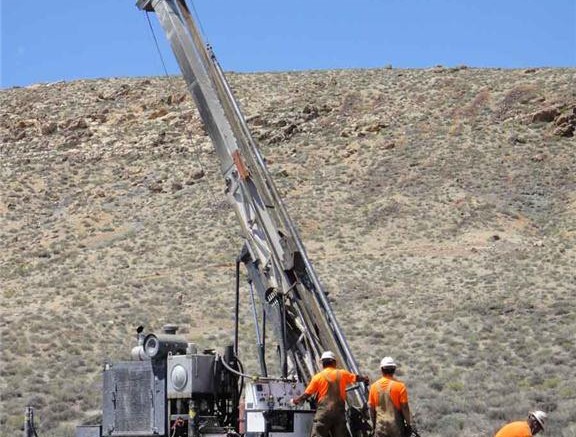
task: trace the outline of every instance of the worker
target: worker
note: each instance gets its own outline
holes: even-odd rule
[[[498,431],[495,437],[530,437],[535,435],[544,430],[547,417],[547,413],[537,410],[529,413],[527,420],[513,422],[506,425]]]
[[[317,409],[315,414],[311,437],[348,437],[348,433],[346,425],[345,405],[346,393],[346,386],[353,383],[360,382],[369,383],[368,377],[355,374],[342,369],[336,369],[336,357],[334,353],[330,351],[325,351],[321,356],[321,361],[323,369],[313,377],[303,394],[291,400],[295,406],[316,395],[317,403]]]
[[[382,374],[382,378],[372,384],[369,393],[369,398],[370,414],[375,437],[401,437],[410,436],[412,433],[410,408],[408,402],[408,394],[405,384],[397,380],[394,376],[397,366],[393,358],[387,356],[382,359],[380,363],[380,367]]]

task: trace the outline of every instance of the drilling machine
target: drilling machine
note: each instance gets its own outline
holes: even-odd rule
[[[301,394],[313,375],[320,370],[319,357],[324,350],[334,351],[340,366],[353,373],[361,373],[295,227],[281,199],[229,85],[211,48],[204,43],[185,0],[137,0],[137,7],[147,13],[155,12],[175,55],[186,83],[217,153],[225,183],[225,192],[234,209],[242,229],[244,244],[237,260],[237,282],[239,264],[244,265],[252,299],[255,294],[263,305],[262,323],[271,325],[277,342],[280,376],[268,377],[263,340],[256,322],[260,375],[245,379],[238,356],[238,282],[236,288],[236,329],[234,346],[227,346],[223,355],[207,349],[199,353],[197,347],[178,335],[175,326],[168,325],[161,334],[138,332],[139,343],[132,352],[133,361],[106,365],[104,372],[103,413],[101,425],[77,427],[76,437],[129,436],[244,436],[303,437],[310,434],[314,410],[310,405],[294,407],[289,400]],[[366,404],[367,392],[365,385],[357,384],[347,391],[347,413],[349,434],[353,437],[367,436],[370,430]]]

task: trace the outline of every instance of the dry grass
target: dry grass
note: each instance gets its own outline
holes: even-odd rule
[[[574,105],[574,70],[489,70],[436,68],[431,70],[364,70],[245,75],[231,75],[231,81],[323,282],[362,369],[377,377],[377,363],[384,354],[399,360],[421,431],[427,436],[488,436],[505,421],[524,417],[529,409],[538,407],[550,412],[550,436],[576,436],[576,312],[573,304],[576,226],[575,138],[554,135],[554,122],[530,122],[530,115],[552,105],[565,113]],[[0,244],[2,380],[1,436],[17,434],[26,402],[35,405],[42,435],[69,436],[72,424],[97,416],[100,403],[100,368],[104,359],[125,359],[132,344],[134,327],[141,323],[154,330],[169,320],[180,324],[190,338],[205,347],[222,347],[232,339],[234,258],[241,245],[236,220],[224,200],[216,158],[181,81],[152,78],[81,81],[6,90],[0,93],[1,176],[0,181]],[[241,346],[245,362],[256,370],[255,350],[248,333]],[[241,328],[247,333],[253,329],[247,304]]]

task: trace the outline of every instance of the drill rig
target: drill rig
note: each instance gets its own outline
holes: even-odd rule
[[[133,361],[106,365],[104,372],[103,415],[101,425],[77,427],[77,437],[126,436],[220,436],[235,435],[284,437],[309,435],[314,411],[310,406],[295,407],[289,400],[301,394],[313,375],[320,370],[319,357],[326,349],[334,352],[341,367],[358,374],[358,366],[310,261],[294,224],[289,216],[212,49],[204,43],[185,0],[137,0],[137,8],[147,12],[155,12],[171,46],[206,129],[216,150],[225,184],[225,190],[240,223],[245,242],[237,261],[237,276],[240,262],[245,266],[252,298],[257,295],[263,307],[262,323],[271,325],[277,342],[280,376],[268,377],[263,341],[259,341],[260,375],[244,382],[244,377],[238,357],[238,322],[236,328],[234,346],[228,346],[223,355],[207,350],[199,353],[197,347],[176,334],[175,326],[166,326],[163,333],[145,335],[139,327],[139,345],[132,350]],[[366,404],[367,396],[366,386],[358,384],[347,391],[347,412],[349,433],[354,437],[368,435],[369,429]],[[240,401],[243,390],[244,402]]]

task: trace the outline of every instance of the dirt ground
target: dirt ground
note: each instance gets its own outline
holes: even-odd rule
[[[576,436],[576,178],[576,71],[572,69],[510,70],[436,67],[424,70],[381,69],[229,75],[230,81],[311,258],[362,370],[376,378],[381,357],[390,354],[400,363],[400,378],[406,383],[420,433],[432,437],[490,436],[506,421],[521,419],[534,407],[550,413],[548,436]],[[17,435],[26,403],[34,404],[41,435],[71,436],[74,424],[96,419],[99,413],[102,362],[128,358],[138,324],[157,331],[165,322],[177,323],[189,338],[204,347],[223,348],[233,337],[234,261],[242,245],[238,223],[225,199],[216,156],[180,77],[87,80],[0,90],[0,287],[1,383],[0,436]],[[249,368],[257,369],[248,299],[244,293],[241,354]]]

